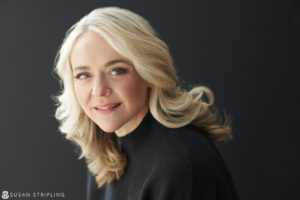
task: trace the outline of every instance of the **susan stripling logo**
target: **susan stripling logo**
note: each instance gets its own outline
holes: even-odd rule
[[[58,198],[65,198],[66,196],[64,192],[10,192],[3,190],[1,195],[2,199],[12,199],[17,198],[15,199],[24,198]]]
[[[3,191],[2,194],[2,199],[8,199],[9,198],[8,191]]]

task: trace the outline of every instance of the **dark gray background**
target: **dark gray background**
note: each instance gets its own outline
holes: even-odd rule
[[[55,108],[50,96],[58,92],[59,84],[52,74],[54,57],[67,29],[84,15],[99,6],[113,5],[127,8],[144,16],[160,34],[161,38],[169,45],[182,83],[187,85],[201,83],[210,87],[215,93],[217,106],[233,114],[234,141],[217,145],[233,177],[240,199],[251,200],[277,200],[282,199],[293,200],[300,199],[299,150],[299,92],[298,85],[299,49],[300,17],[299,2],[288,0],[215,0],[189,1],[159,0],[143,1],[139,0],[75,1],[50,0],[46,1],[36,0],[19,1],[11,0],[0,0],[0,65],[1,69],[0,88],[1,93],[0,174],[0,191],[5,190],[12,192],[65,192],[67,199],[85,199],[86,166],[83,160],[78,160],[74,146],[57,131],[58,124],[53,116]]]

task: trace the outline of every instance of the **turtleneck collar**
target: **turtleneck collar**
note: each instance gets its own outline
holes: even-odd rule
[[[156,134],[158,130],[161,130],[161,126],[153,117],[150,112],[151,111],[148,111],[139,125],[130,133],[124,136],[119,137],[114,133],[116,137],[116,139],[119,145],[120,150],[123,152],[124,151],[129,154],[131,154],[138,150],[141,147],[145,147],[154,137],[155,139],[155,132]]]

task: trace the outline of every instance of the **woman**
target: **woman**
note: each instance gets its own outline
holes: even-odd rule
[[[189,91],[185,91],[177,86],[177,78],[170,53],[166,44],[158,38],[148,22],[140,16],[128,10],[115,7],[107,7],[93,10],[69,29],[56,58],[56,65],[55,70],[62,82],[62,93],[57,97],[58,103],[56,117],[60,122],[60,131],[66,134],[66,138],[74,142],[81,150],[80,158],[85,158],[88,168],[87,199],[121,199],[138,200],[203,199],[237,199],[232,179],[221,157],[212,142],[227,140],[232,138],[229,118],[222,119],[213,106],[214,96],[210,89],[203,86],[196,87]]]

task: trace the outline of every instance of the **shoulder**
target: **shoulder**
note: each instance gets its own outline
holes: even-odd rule
[[[206,177],[212,179],[218,176],[222,176],[222,173],[227,173],[225,164],[220,154],[215,146],[212,141],[207,138],[206,134],[199,129],[195,127],[189,125],[184,127],[173,129],[169,128],[165,128],[163,132],[164,136],[161,138],[157,153],[156,164],[160,170],[164,170],[163,173],[171,176],[176,173],[177,178],[179,174],[186,178],[188,174],[193,177]],[[173,169],[173,173],[171,173]]]
[[[178,170],[188,170],[192,171],[195,165],[199,165],[199,167],[203,168],[207,167],[211,169],[214,163],[213,159],[218,159],[218,154],[216,149],[213,143],[207,138],[205,133],[194,127],[190,126],[184,126],[186,127],[171,129],[173,128],[163,128],[162,136],[158,142],[155,146],[156,158],[156,163],[165,165],[166,167],[170,167],[174,166]]]
[[[170,129],[170,134],[172,133],[177,137],[174,137],[173,142],[180,144],[185,153],[186,158],[184,159],[189,161],[191,171],[190,175],[192,176],[193,182],[194,191],[198,191],[202,194],[212,194],[216,192],[221,195],[228,196],[232,197],[232,199],[236,199],[236,194],[234,184],[230,173],[221,155],[218,150],[214,144],[211,140],[207,138],[206,134],[197,128],[192,126],[181,127],[183,128],[174,129]]]
[[[172,129],[173,128],[166,128],[164,131],[165,136],[162,139],[161,143],[167,146],[165,148],[178,153],[179,158],[186,159],[190,159],[193,157],[197,157],[205,162],[209,162],[210,158],[215,156],[219,156],[216,148],[212,141],[207,137],[206,133],[195,127],[189,125],[184,127]]]
[[[152,169],[142,187],[143,195],[148,194],[154,197],[153,199],[162,199],[157,196],[169,197],[164,199],[191,199],[209,197],[215,195],[217,182],[225,175],[222,172],[222,160],[212,142],[208,139],[204,133],[193,127],[188,126],[176,129],[164,128],[162,129],[160,140],[151,148],[154,159],[151,163]]]

